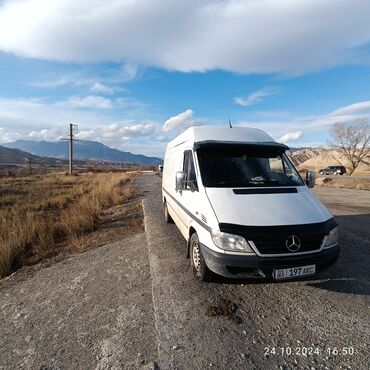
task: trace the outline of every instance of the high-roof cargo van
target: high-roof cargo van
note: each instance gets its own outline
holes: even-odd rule
[[[187,129],[167,145],[164,161],[162,192],[165,218],[167,222],[174,222],[186,240],[193,273],[198,280],[210,279],[212,272],[226,277],[247,278],[271,278],[278,280],[314,275],[320,270],[333,264],[337,259],[339,252],[337,223],[331,214],[309,189],[314,186],[315,172],[308,172],[303,180],[286,154],[288,146],[276,142],[265,132],[252,128],[234,128],[214,126],[200,126]]]

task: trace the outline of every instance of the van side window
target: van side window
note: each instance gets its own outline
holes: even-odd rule
[[[293,181],[298,181],[298,176],[297,176],[292,172],[291,168],[287,162],[286,158],[279,155],[279,156],[269,158],[270,172],[270,176],[275,179],[278,180],[282,180],[284,176],[284,174],[289,178],[295,180]]]
[[[270,171],[273,172],[278,172],[282,173],[286,172],[284,170],[283,163],[280,156],[276,156],[278,157],[273,157],[269,158]]]
[[[192,152],[191,150],[188,150],[184,152],[183,171],[187,173],[186,179],[187,183],[186,184],[186,189],[190,189],[190,186],[192,182],[197,188],[197,183],[195,169]]]

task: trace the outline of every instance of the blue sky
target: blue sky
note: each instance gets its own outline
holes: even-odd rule
[[[273,138],[294,146],[324,146],[328,140],[330,127],[336,122],[370,117],[370,111],[370,2],[364,0],[344,1],[317,0],[287,1],[268,0],[226,1],[191,0],[187,1],[113,0],[109,2],[98,0],[58,0],[48,3],[38,0],[2,0],[0,6],[0,143],[21,139],[56,140],[65,134],[69,122],[79,124],[79,138],[100,141],[110,146],[142,154],[162,156],[166,143],[188,126],[206,124],[227,125],[229,117],[234,125],[258,127],[268,132]]]

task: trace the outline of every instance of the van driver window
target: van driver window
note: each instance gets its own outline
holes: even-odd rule
[[[186,189],[190,189],[190,185],[192,182],[195,186],[197,185],[196,176],[193,158],[192,151],[188,150],[184,152],[183,170],[186,174],[186,181],[187,181],[186,185]]]

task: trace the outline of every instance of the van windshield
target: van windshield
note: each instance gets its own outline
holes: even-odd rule
[[[270,147],[266,148],[255,146],[254,148],[249,145],[223,145],[216,145],[218,146],[197,149],[197,152],[203,185],[207,187],[253,187],[270,186],[300,186],[304,184],[300,176],[280,148],[276,148]]]

